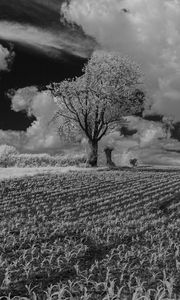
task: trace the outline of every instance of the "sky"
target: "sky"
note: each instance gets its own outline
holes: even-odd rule
[[[59,81],[71,76],[79,75],[87,55],[91,50],[93,46],[91,40],[77,30],[76,31],[64,25],[60,18],[60,11],[61,1],[53,0],[49,1],[43,0],[0,0],[0,100],[0,128],[5,129],[24,129],[31,123],[26,118],[24,114],[15,114],[9,110],[10,103],[5,94],[8,89],[12,88],[19,89],[17,88],[33,85],[43,85],[47,84],[51,81]],[[11,68],[5,63],[12,58]],[[14,52],[14,57],[10,54]],[[5,72],[7,68],[8,72]]]
[[[92,38],[83,33],[81,29],[68,26],[60,17],[61,0],[0,0],[0,144],[5,143],[11,143],[16,146],[20,145],[18,140],[23,139],[23,143],[28,151],[35,150],[41,151],[41,145],[45,150],[49,147],[56,147],[58,138],[51,128],[50,132],[46,121],[48,112],[51,111],[52,99],[44,92],[40,93],[38,89],[42,89],[51,82],[58,82],[66,78],[77,76],[81,75],[81,71],[83,66],[94,47],[95,43]],[[33,97],[29,103],[29,107],[23,103],[28,101],[28,94]],[[32,111],[32,114],[27,114],[28,109]],[[41,117],[39,114],[40,110],[42,113]],[[10,94],[16,97],[9,97]],[[47,111],[44,112],[45,106]],[[37,111],[32,107],[36,107]],[[33,93],[28,91],[34,91]]]
[[[39,90],[37,86],[42,87],[53,81],[60,81],[66,78],[80,75],[83,66],[89,56],[96,47],[108,50],[118,51],[123,55],[128,55],[139,64],[144,75],[147,95],[152,105],[151,113],[172,116],[174,120],[179,121],[180,115],[180,1],[174,0],[71,0],[67,2],[62,0],[0,0],[0,143],[8,138],[13,141],[17,141],[18,130],[25,130],[26,149],[34,150],[36,145],[39,150],[43,145],[56,145],[56,137],[46,124],[48,112],[52,113],[52,99],[48,92]],[[9,89],[15,89],[11,97],[6,96]]]

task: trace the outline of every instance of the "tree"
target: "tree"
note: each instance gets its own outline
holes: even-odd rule
[[[97,166],[98,150],[98,143],[101,139],[108,131],[114,125],[123,120],[123,117],[141,112],[143,103],[142,104],[142,99],[132,97],[133,93],[142,82],[142,75],[139,67],[128,58],[122,56],[116,52],[95,51],[84,67],[82,76],[69,80],[65,80],[59,83],[54,83],[49,86],[55,98],[58,108],[58,110],[53,118],[61,120],[59,127],[61,127],[64,121],[67,127],[67,123],[75,130],[80,128],[88,139],[90,148],[90,152],[88,158],[88,163],[92,166]]]

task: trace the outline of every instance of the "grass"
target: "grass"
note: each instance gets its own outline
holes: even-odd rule
[[[175,170],[167,171],[159,170],[123,169],[125,170],[104,171],[72,172],[55,175],[51,174],[44,174],[21,178],[2,180],[0,185],[0,296],[4,299],[54,300],[58,299],[83,300],[90,299],[94,300],[143,299],[179,299],[180,295],[180,212],[179,208],[180,182],[180,172]]]

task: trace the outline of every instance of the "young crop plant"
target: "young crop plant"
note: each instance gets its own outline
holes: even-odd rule
[[[94,172],[74,172],[56,175],[50,174],[43,174],[32,177],[5,180],[0,182],[0,295],[1,299],[51,300],[66,299],[70,300],[88,299],[93,300],[118,299],[167,299],[171,300],[180,298],[179,286],[180,258],[179,228],[180,224],[179,203],[178,195],[180,180],[180,171],[171,171],[136,169],[130,170]],[[160,206],[163,201],[170,201],[168,208],[169,215],[159,214],[158,210],[153,211],[155,204]]]

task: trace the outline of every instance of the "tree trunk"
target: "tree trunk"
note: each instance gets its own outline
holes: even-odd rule
[[[92,167],[97,167],[98,151],[98,142],[96,141],[89,141],[89,150],[87,162],[87,165],[90,165]]]
[[[113,161],[112,160],[112,154],[113,148],[108,147],[107,146],[104,150],[106,156],[106,160],[107,166],[111,167],[115,167],[115,165]]]

